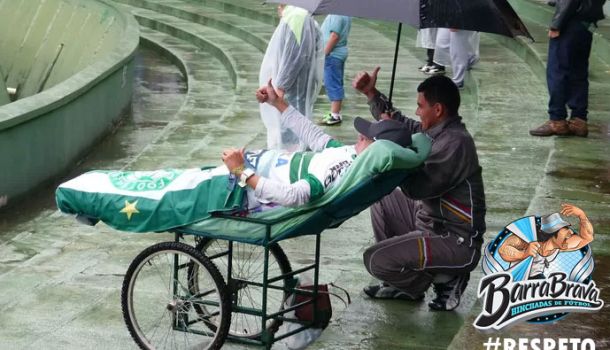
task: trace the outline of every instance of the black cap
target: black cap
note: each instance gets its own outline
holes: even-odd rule
[[[409,146],[412,142],[411,137],[412,133],[406,126],[404,123],[394,120],[389,119],[376,122],[371,122],[357,116],[354,121],[354,127],[359,133],[371,139],[376,140],[382,139],[391,141],[403,147]]]

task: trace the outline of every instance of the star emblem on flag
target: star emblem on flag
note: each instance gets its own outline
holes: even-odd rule
[[[132,203],[128,202],[130,201],[125,200],[125,207],[119,212],[124,213],[127,215],[128,220],[131,220],[132,215],[138,213],[140,213],[139,212],[136,207],[136,206],[138,202],[137,200]]]

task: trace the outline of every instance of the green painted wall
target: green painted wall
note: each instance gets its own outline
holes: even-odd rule
[[[10,199],[22,195],[44,182],[57,177],[75,164],[91,146],[107,133],[130,106],[133,76],[133,57],[139,41],[138,24],[132,16],[105,2],[93,0],[0,0],[0,60],[6,86],[13,87],[17,84],[22,92],[17,101],[0,106],[0,196],[7,195]],[[36,93],[44,80],[44,91]],[[57,55],[60,45],[62,51]]]
[[[10,100],[4,80],[0,78],[0,106],[10,103]],[[4,76],[3,75],[2,69],[0,65],[0,77]]]
[[[124,27],[114,9],[103,3],[94,1],[68,0],[0,0],[0,62],[7,87],[18,87],[18,97],[21,98],[33,95],[62,81],[96,61],[114,47],[120,39]]]

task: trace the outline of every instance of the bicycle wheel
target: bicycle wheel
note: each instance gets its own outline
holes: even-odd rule
[[[262,311],[262,287],[251,285],[241,281],[247,281],[263,283],[264,263],[264,248],[256,245],[233,242],[232,276],[233,282],[230,288],[232,302],[239,306]],[[260,340],[262,332],[262,322],[261,317],[232,311],[229,334],[236,337]],[[228,267],[228,255],[215,256],[228,250],[229,241],[204,238],[196,245],[196,249],[212,259],[226,280]],[[292,271],[290,264],[284,252],[277,243],[270,246],[268,277],[276,277]],[[285,290],[289,284],[291,276],[273,284],[283,287],[284,290],[267,288],[267,306],[268,314],[281,310],[290,293]],[[266,330],[272,334],[277,331],[282,322],[278,320],[271,319],[266,322]],[[202,314],[206,314],[205,308],[195,304],[195,309]]]
[[[132,262],[124,279],[121,298],[124,319],[131,336],[142,349],[181,349],[219,349],[226,339],[231,316],[228,290],[222,276],[214,264],[199,251],[188,245],[176,242],[164,242],[152,246],[141,252]],[[197,294],[190,292],[188,287],[195,278],[199,287]],[[194,307],[205,304],[206,313],[196,312]],[[214,329],[210,328],[207,324],[214,324]]]

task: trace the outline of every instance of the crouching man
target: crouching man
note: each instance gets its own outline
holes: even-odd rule
[[[458,88],[450,79],[443,76],[434,76],[427,79],[418,86],[416,115],[420,116],[420,122],[404,116],[375,88],[379,67],[371,74],[361,71],[353,81],[353,87],[367,96],[372,115],[376,120],[391,119],[404,123],[412,133],[423,132],[433,139],[431,153],[420,170],[415,172],[398,188],[371,207],[372,226],[377,243],[364,252],[364,262],[368,271],[383,282],[365,288],[364,292],[373,299],[388,299],[421,300],[431,285],[437,296],[427,305],[434,310],[453,310],[458,306],[469,279],[469,274],[478,264],[485,228],[485,200],[482,176],[474,141],[459,116],[460,95]]]

